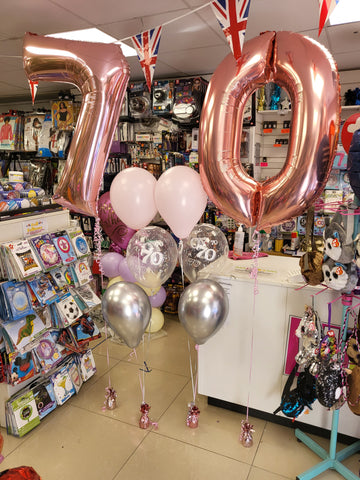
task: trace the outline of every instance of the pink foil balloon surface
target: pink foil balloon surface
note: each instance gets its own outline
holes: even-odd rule
[[[130,228],[122,222],[116,214],[111,204],[110,197],[110,193],[106,192],[99,198],[98,205],[98,212],[101,226],[106,234],[107,234],[114,244],[122,249],[126,249],[130,240],[137,231]]]
[[[337,142],[340,118],[339,80],[336,64],[328,51],[314,40],[295,33],[283,31],[279,32],[267,32],[245,43],[242,56],[237,64],[232,54],[226,57],[216,70],[211,80],[203,106],[200,127],[199,155],[200,173],[204,187],[210,198],[225,214],[248,226],[256,226],[260,230],[283,222],[304,212],[320,195],[325,186],[330,173]],[[257,182],[245,172],[241,164],[240,151],[243,112],[248,98],[254,91],[269,82],[274,82],[286,90],[290,96],[292,108],[292,124],[286,161],[280,173],[263,182]]]
[[[23,60],[25,72],[30,81],[45,81],[70,83],[78,87],[83,97],[81,109],[69,151],[65,168],[54,197],[57,202],[75,211],[97,217],[97,199],[103,174],[130,74],[128,65],[119,45],[83,42],[54,38],[27,33],[24,38],[23,49]]]

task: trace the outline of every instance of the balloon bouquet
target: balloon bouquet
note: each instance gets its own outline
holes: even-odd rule
[[[158,211],[179,240],[180,260],[186,274],[193,283],[184,291],[179,304],[179,319],[196,343],[202,343],[217,332],[227,315],[227,298],[219,284],[205,278],[211,263],[225,261],[227,252],[223,239],[217,230],[200,225],[192,232],[204,210],[208,195],[215,205],[230,217],[243,224],[261,229],[268,229],[304,212],[321,194],[330,173],[336,147],[340,118],[339,82],[336,64],[325,48],[313,40],[295,33],[282,31],[265,33],[245,43],[242,56],[236,62],[231,54],[218,66],[211,80],[202,110],[200,129],[199,153],[200,175],[189,167],[177,166],[165,171],[158,181],[148,172],[139,168],[129,168],[119,173],[112,183],[110,194],[97,201],[100,185],[129,76],[129,67],[118,45],[93,44],[90,49],[88,43],[27,34],[24,39],[24,68],[29,81],[58,81],[76,84],[83,94],[82,106],[64,172],[55,195],[57,202],[76,211],[95,216],[99,214],[103,227],[115,244],[114,251],[104,256],[101,262],[104,273],[117,280],[105,292],[102,306],[104,317],[132,349],[139,343],[153,313],[162,303],[165,293],[161,286],[172,272],[177,260],[176,244],[170,234],[159,227],[146,227]],[[244,108],[252,92],[272,81],[284,88],[290,96],[293,113],[290,139],[286,161],[279,174],[263,182],[258,182],[248,175],[242,166],[239,152]],[[191,407],[189,423],[196,427],[199,410]],[[127,258],[119,253],[127,247]]]

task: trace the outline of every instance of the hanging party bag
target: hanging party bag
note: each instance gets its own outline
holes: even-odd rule
[[[357,323],[354,328],[351,336],[348,341],[347,346],[346,352],[352,365],[349,365],[351,373],[348,374],[347,379],[348,388],[347,389],[347,402],[350,410],[356,415],[360,415],[360,356],[359,333],[358,327],[359,325],[359,317]],[[360,317],[360,311],[359,314]]]
[[[314,377],[309,372],[307,368],[302,372],[298,376],[296,388],[292,389],[291,388],[298,370],[299,365],[296,363],[292,371],[289,376],[282,392],[280,406],[272,413],[276,414],[281,411],[285,416],[295,419],[303,412],[306,407],[312,409],[311,405],[316,400],[315,381]]]

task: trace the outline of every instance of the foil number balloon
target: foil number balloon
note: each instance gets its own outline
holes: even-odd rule
[[[65,168],[54,197],[57,202],[71,209],[87,215],[97,216],[97,199],[105,166],[119,116],[122,103],[130,73],[128,64],[119,46],[75,41],[46,37],[27,33],[24,38],[23,51],[23,58],[25,73],[30,81],[50,81],[70,83],[76,85],[82,93],[83,97],[80,113],[69,151]]]
[[[321,193],[329,176],[336,147],[340,116],[339,80],[336,65],[328,51],[317,42],[301,35],[285,32],[267,32],[245,43],[238,65],[231,54],[218,66],[211,80],[203,106],[200,126],[199,157],[201,180],[210,198],[223,212],[241,223],[261,229],[280,224],[292,217],[299,215],[311,205]],[[240,149],[243,111],[251,92],[269,82],[274,82],[285,89],[291,98],[293,116],[287,158],[279,174],[263,182],[258,182],[244,172],[239,155]]]

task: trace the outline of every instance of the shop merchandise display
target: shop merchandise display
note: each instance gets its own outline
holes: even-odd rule
[[[82,225],[88,224],[90,234],[96,229],[87,217],[99,215],[103,229],[112,242],[113,251],[103,256],[100,261],[102,272],[114,281],[105,292],[102,304],[103,317],[131,349],[140,343],[154,312],[165,300],[161,285],[168,281],[178,259],[176,244],[169,232],[158,227],[147,226],[159,211],[179,243],[181,269],[193,283],[185,289],[180,299],[179,318],[185,329],[198,344],[204,343],[220,329],[226,319],[228,308],[226,293],[219,284],[208,279],[198,279],[210,264],[225,262],[228,252],[225,236],[217,227],[198,223],[206,206],[206,195],[197,170],[188,168],[200,148],[200,172],[205,189],[221,211],[226,231],[236,232],[234,220],[245,225],[276,229],[279,239],[291,235],[290,251],[298,251],[297,232],[306,233],[302,215],[319,195],[329,176],[330,191],[324,201],[331,213],[334,199],[340,200],[337,187],[345,180],[339,172],[330,175],[339,123],[338,84],[329,81],[338,76],[335,67],[325,62],[315,43],[311,45],[311,53],[319,64],[319,74],[329,86],[327,98],[315,99],[310,83],[303,77],[301,46],[310,44],[300,35],[281,32],[265,34],[244,46],[244,52],[256,53],[279,48],[279,55],[274,55],[279,66],[290,46],[299,59],[295,66],[304,82],[304,94],[317,112],[315,101],[327,105],[324,131],[334,130],[329,142],[289,173],[288,163],[276,181],[286,186],[279,194],[276,184],[267,189],[246,175],[245,168],[239,164],[240,176],[248,188],[230,183],[230,198],[240,193],[241,212],[227,208],[226,199],[215,196],[218,190],[229,191],[229,185],[223,185],[224,167],[217,171],[204,149],[230,153],[220,145],[235,138],[234,131],[220,134],[206,145],[201,141],[210,124],[210,107],[205,99],[199,144],[197,130],[206,84],[199,78],[157,82],[151,92],[143,82],[130,86],[128,109],[122,105],[128,74],[126,61],[121,61],[122,69],[117,80],[117,99],[109,99],[105,85],[101,85],[107,107],[117,112],[112,119],[100,117],[101,98],[95,100],[95,112],[88,98],[83,99],[82,112],[95,118],[94,125],[105,125],[101,133],[106,143],[120,127],[116,125],[121,110],[138,121],[133,128],[121,127],[127,145],[118,140],[109,158],[110,146],[106,145],[99,157],[89,155],[85,146],[78,155],[71,148],[76,144],[93,146],[97,140],[92,129],[76,137],[70,145],[69,160],[56,193],[56,200],[81,214]],[[95,367],[91,351],[86,349],[87,340],[98,337],[99,332],[87,312],[101,302],[89,284],[92,278],[88,258],[90,250],[80,227],[66,231],[52,232],[17,242],[9,242],[1,247],[4,281],[1,285],[1,315],[7,319],[3,324],[6,348],[12,370],[10,377],[13,383],[27,380],[41,369],[43,382],[33,384],[7,401],[8,431],[21,436],[37,425],[44,416],[79,391],[81,384],[93,374]],[[303,370],[298,377],[296,393],[290,391],[290,380],[295,376],[296,366],[281,399],[281,411],[293,418],[312,405],[316,396],[326,408],[341,406],[336,390],[344,391],[344,376],[331,333],[324,336],[311,318],[316,314],[309,310],[304,317],[301,329],[302,347],[295,359]],[[318,234],[325,231],[325,256],[323,274],[330,287],[344,293],[352,293],[358,279],[354,262],[355,248],[344,239],[344,220],[336,217],[329,223],[321,213],[318,217]],[[263,86],[263,72],[256,72],[262,91],[260,105],[271,110],[285,109],[302,102],[295,80],[273,73],[273,79],[290,90],[290,98],[283,98],[280,85]],[[50,45],[66,47],[70,53],[80,47],[78,43],[27,35],[25,43],[26,73],[34,81],[43,74],[29,46],[33,44],[45,46],[43,60],[47,65],[60,60],[50,54]],[[56,152],[55,135],[47,126],[50,142],[41,142],[40,123],[46,124],[46,117],[34,117],[27,120],[27,148],[51,155]],[[71,127],[75,113],[71,101],[54,101],[52,115],[55,127],[63,131]],[[220,90],[219,77],[233,81],[234,69],[228,58],[210,83],[210,92]],[[312,193],[311,197],[299,198],[294,171],[302,169],[315,172],[301,190]],[[188,409],[187,426],[196,429],[200,412],[194,398]],[[240,442],[245,446],[252,446],[253,426],[244,421]],[[140,427],[147,428],[152,424],[143,391]],[[103,168],[113,181],[98,202]],[[113,409],[117,393],[110,386],[106,395],[107,408]],[[94,182],[83,176],[85,164],[98,174]],[[305,143],[316,144],[323,131],[312,132]],[[287,137],[274,139],[275,148],[287,147]],[[239,232],[243,246],[246,234],[250,245],[252,232]],[[293,138],[288,146],[292,155],[299,146]],[[277,128],[273,121],[263,122],[264,130]],[[270,233],[262,231],[263,244],[269,245]],[[109,49],[95,45],[99,52],[107,57]],[[308,256],[304,271],[313,269]],[[166,113],[168,124],[159,118],[162,111]],[[293,126],[285,120],[282,126],[286,131]],[[259,255],[259,243],[255,240],[255,257]],[[296,400],[294,408],[289,405],[293,393]],[[48,81],[57,80],[56,75],[49,74]],[[92,65],[92,59],[85,54],[87,64]],[[246,113],[247,103],[240,107]],[[329,386],[334,387],[328,399]],[[206,299],[200,305],[199,297]]]
[[[93,278],[89,263],[89,250],[83,247],[83,243],[87,244],[83,234],[76,226],[68,229],[4,243],[0,246],[2,282],[0,284],[0,310],[2,341],[1,348],[2,381],[14,386],[26,382],[25,386],[7,401],[5,406],[8,433],[18,436],[23,436],[39,424],[42,418],[79,391],[82,383],[90,378],[96,371],[94,359],[88,342],[100,337],[100,332],[90,315],[90,311],[102,302],[92,289],[91,282]],[[57,249],[51,238],[58,242]],[[29,383],[30,378],[34,378],[33,382]]]

